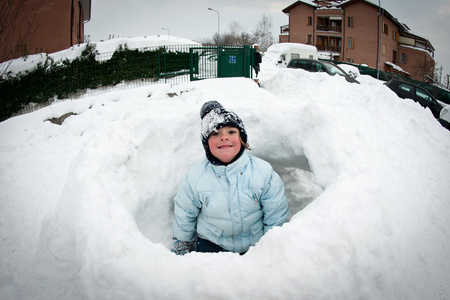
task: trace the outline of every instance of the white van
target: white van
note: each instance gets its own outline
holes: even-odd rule
[[[315,46],[297,43],[280,43],[272,45],[268,48],[264,55],[265,60],[270,62],[275,65],[279,67],[286,67],[290,60],[298,58],[313,59],[318,59],[318,52]]]

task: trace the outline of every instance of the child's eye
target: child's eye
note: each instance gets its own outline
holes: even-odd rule
[[[231,130],[230,129],[229,134],[235,134],[238,132],[235,130]]]
[[[215,131],[211,133],[211,136],[216,136],[219,134],[217,133],[219,132]]]

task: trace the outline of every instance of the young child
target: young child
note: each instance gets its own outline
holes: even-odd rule
[[[174,243],[172,247],[172,252],[182,255],[192,251],[205,252],[216,252],[227,251],[244,254],[251,246],[255,245],[266,232],[274,226],[280,226],[286,221],[289,210],[288,202],[285,196],[284,184],[278,174],[274,172],[270,164],[245,152],[249,147],[247,140],[247,134],[242,120],[234,113],[225,109],[218,101],[209,101],[203,105],[200,112],[201,122],[201,138],[206,154],[206,159],[190,168],[179,189],[174,201],[175,206],[174,211],[175,217],[173,225]]]

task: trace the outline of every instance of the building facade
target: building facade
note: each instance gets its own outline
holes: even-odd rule
[[[2,29],[5,31],[1,33],[0,62],[30,54],[43,53],[50,53],[66,49],[74,45],[84,42],[84,24],[90,20],[91,12],[91,0],[28,0],[24,1],[8,1],[14,4],[0,13],[2,20],[11,25]]]
[[[423,81],[428,76],[434,77],[434,48],[428,40],[419,36],[412,34],[407,26],[401,23],[388,12],[370,1],[360,0],[322,1],[318,0],[306,1],[297,1],[282,11],[289,16],[289,24],[281,27],[281,33],[279,37],[279,43],[288,42],[308,44],[316,46],[319,52],[328,56],[334,60],[358,64],[362,64],[385,71],[398,73]]]

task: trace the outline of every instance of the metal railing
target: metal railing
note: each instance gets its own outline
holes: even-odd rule
[[[328,46],[322,45],[317,45],[316,47],[318,51],[328,51],[340,53],[341,51],[341,46],[334,46],[326,45]]]
[[[317,31],[333,32],[337,32],[341,33],[342,31],[342,26],[330,25],[317,25]]]

